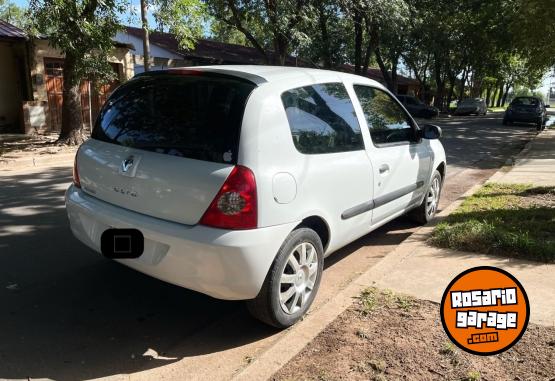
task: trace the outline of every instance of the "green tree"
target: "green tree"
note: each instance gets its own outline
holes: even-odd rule
[[[112,38],[120,27],[117,15],[125,10],[123,1],[115,0],[31,0],[28,14],[32,24],[31,28],[33,33],[47,36],[50,44],[61,51],[65,55],[63,74],[64,79],[63,88],[62,123],[59,142],[70,145],[76,145],[82,143],[85,139],[81,109],[80,82],[85,78],[100,80],[111,79],[114,74],[108,62],[107,57],[113,46]]]
[[[312,22],[316,19],[308,0],[249,0],[245,1],[233,0],[206,0],[210,15],[218,21],[226,24],[242,33],[251,46],[257,49],[266,62],[280,65],[284,65],[288,55],[311,42],[301,26],[306,26],[306,22]],[[269,47],[276,53],[273,57],[268,51]]]
[[[144,32],[143,40],[144,62],[145,71],[149,70],[150,51],[149,34],[149,27],[146,14],[150,8],[156,22],[156,29],[160,31],[168,32],[175,35],[181,48],[188,49],[194,48],[196,40],[204,34],[203,26],[207,19],[206,5],[200,0],[141,0],[141,21]]]
[[[537,69],[542,70],[555,66],[555,1],[527,0],[504,0],[511,5],[514,12],[513,16],[509,21],[509,26],[512,36],[511,42],[524,56],[528,57],[530,65]]]
[[[15,4],[5,0],[0,0],[0,19],[18,27],[23,29],[27,29],[27,20],[25,16],[25,9],[20,7]]]
[[[382,40],[389,36],[393,40],[393,36],[387,33],[396,27],[398,33],[405,24],[408,10],[407,5],[403,0],[339,0],[345,17],[349,19],[352,26],[352,61],[355,73],[366,73],[371,62],[372,58],[379,48]],[[382,72],[388,71],[382,68]],[[395,49],[392,43],[391,48]]]

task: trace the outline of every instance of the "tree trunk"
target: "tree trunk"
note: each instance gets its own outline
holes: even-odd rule
[[[286,62],[288,46],[288,41],[287,37],[282,35],[281,32],[276,32],[274,40],[274,48],[276,55],[274,63],[280,66],[284,66]]]
[[[362,54],[363,28],[362,27],[362,16],[359,11],[356,11],[353,18],[355,31],[355,43],[354,47],[355,49],[354,56],[355,54],[354,60],[355,66],[354,70],[356,74],[361,74]]]
[[[502,82],[501,81],[499,87],[498,92],[498,96],[497,100],[496,107],[501,107],[502,95],[503,97],[504,83]]]
[[[455,91],[456,79],[456,75],[450,75],[449,77],[449,81],[450,87],[447,99],[447,107],[448,109],[450,105]]]
[[[506,84],[505,90],[503,94],[502,101],[502,106],[504,106],[506,102],[509,90],[511,86],[511,83],[507,83],[509,84]]]
[[[332,68],[332,60],[330,42],[327,26],[327,20],[325,8],[322,2],[318,2],[318,18],[320,30],[322,41],[322,52],[321,52],[323,60],[323,66],[328,69]]]
[[[143,56],[144,72],[148,72],[150,68],[150,54],[149,35],[147,15],[147,0],[141,0],[140,4],[141,6],[141,15],[143,34]]]
[[[392,64],[391,77],[392,87],[390,90],[395,94],[399,93],[398,92],[398,85],[397,66],[397,61]]]
[[[393,90],[393,81],[382,58],[379,48],[376,48],[375,51],[376,59],[380,68],[383,77],[386,83],[386,85],[392,92]]]
[[[80,82],[75,73],[75,57],[70,55],[66,55],[64,63],[63,76],[62,115],[62,120],[61,131],[57,143],[71,145],[78,145],[84,142],[85,136],[83,125],[80,88]]]
[[[372,55],[379,46],[379,41],[378,28],[371,24],[371,20],[365,17],[364,20],[366,28],[366,33],[368,37],[368,42],[366,48],[366,52],[364,58],[361,72],[366,76],[368,71],[370,60]]]
[[[468,70],[465,66],[465,68],[463,72],[460,90],[459,91],[458,99],[459,101],[463,99],[464,95],[464,90],[468,76]]]
[[[434,106],[443,111],[443,100],[445,83],[441,75],[441,61],[435,57],[434,69],[434,73],[436,82],[436,96],[434,100]]]
[[[491,85],[488,85],[486,88],[486,105],[488,105],[489,106],[491,94]]]

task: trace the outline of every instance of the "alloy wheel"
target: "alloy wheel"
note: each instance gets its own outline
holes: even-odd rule
[[[426,198],[426,212],[429,217],[433,217],[437,210],[439,200],[440,190],[440,180],[438,177],[434,177]]]
[[[309,242],[303,242],[298,245],[291,251],[281,275],[280,280],[280,304],[283,311],[288,314],[293,314],[300,310],[308,301],[315,285],[318,271],[318,260],[316,248]]]

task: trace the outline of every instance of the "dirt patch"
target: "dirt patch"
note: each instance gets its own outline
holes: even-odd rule
[[[469,354],[458,349],[447,337],[441,325],[438,304],[398,295],[391,292],[368,289],[355,304],[342,314],[275,375],[273,380],[466,380],[555,380],[555,327],[546,327],[530,324],[522,339],[511,349],[499,355],[483,357]]]
[[[77,147],[61,145],[56,142],[58,138],[59,134],[47,134],[45,135],[0,135],[0,159],[7,160],[11,160],[31,155],[51,155],[61,153],[68,153],[77,151]]]

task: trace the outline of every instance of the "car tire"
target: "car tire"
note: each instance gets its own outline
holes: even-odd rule
[[[539,131],[543,130],[543,129],[545,125],[545,121],[544,123],[543,117],[536,125],[537,130]]]
[[[304,227],[300,227],[289,234],[280,248],[257,297],[246,302],[249,311],[253,317],[267,324],[281,329],[289,327],[301,319],[310,307],[317,293],[322,275],[323,269],[323,248],[321,240],[317,233],[311,229]],[[303,246],[305,250],[303,261]]]
[[[443,182],[442,176],[438,170],[435,170],[429,185],[426,191],[425,196],[421,204],[410,213],[410,216],[417,222],[421,224],[425,224],[429,222],[434,218],[437,211],[440,199]]]

